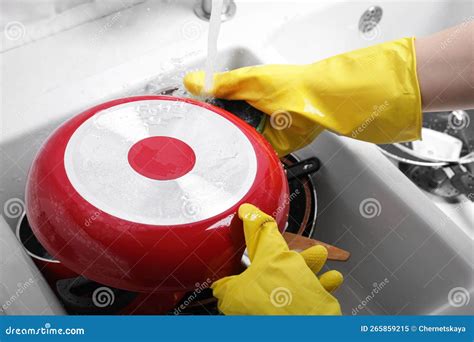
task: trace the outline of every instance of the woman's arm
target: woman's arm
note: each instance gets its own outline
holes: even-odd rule
[[[437,111],[474,108],[474,21],[466,21],[459,25],[424,38],[416,39],[415,44],[418,78],[421,92],[423,111]]]
[[[357,139],[380,144],[417,140],[421,138],[422,112],[474,108],[473,41],[474,23],[467,21],[455,27],[429,37],[417,39],[408,37],[337,55],[315,63],[303,65],[266,65],[242,68],[214,75],[214,86],[211,92],[215,97],[231,100],[243,100],[268,115],[263,134],[281,157],[308,144],[325,129],[335,133]],[[186,74],[184,81],[186,88],[195,95],[201,94],[204,86],[205,76],[203,71]]]

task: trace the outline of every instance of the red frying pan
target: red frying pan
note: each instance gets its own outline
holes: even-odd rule
[[[284,172],[276,154],[262,136],[246,123],[220,108],[193,100],[164,96],[139,96],[111,101],[89,109],[67,121],[49,137],[33,162],[28,178],[26,193],[27,218],[35,235],[49,253],[71,270],[101,284],[125,290],[143,292],[192,290],[197,284],[239,272],[242,252],[245,246],[241,222],[236,213],[240,204],[247,202],[254,204],[266,212],[277,213],[276,221],[282,231],[287,220],[288,210],[285,200],[288,196],[288,184]]]

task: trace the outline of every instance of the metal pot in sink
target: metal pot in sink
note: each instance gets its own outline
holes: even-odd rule
[[[381,151],[398,162],[399,169],[407,175],[413,182],[426,191],[450,200],[462,195],[474,202],[474,126],[471,121],[474,120],[474,110],[458,110],[450,112],[424,113],[423,119],[422,140],[403,144],[380,145]]]

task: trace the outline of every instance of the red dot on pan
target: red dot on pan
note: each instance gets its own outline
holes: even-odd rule
[[[157,180],[170,180],[178,178],[188,173],[194,167],[196,159],[195,154],[191,147],[184,142],[175,138],[164,136],[154,136],[139,141],[132,146],[128,154],[128,161],[132,168],[138,173],[146,177]]]

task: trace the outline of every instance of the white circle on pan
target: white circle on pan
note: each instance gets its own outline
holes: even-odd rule
[[[88,202],[102,211],[119,218],[133,222],[154,225],[174,225],[191,223],[210,218],[223,212],[239,202],[249,190],[254,182],[257,169],[257,162],[254,149],[249,140],[238,127],[220,115],[200,106],[180,101],[154,100],[146,100],[121,104],[99,112],[81,124],[73,134],[67,144],[64,157],[65,168],[68,179],[79,194]],[[181,177],[171,180],[154,180],[141,175],[132,168],[128,161],[128,152],[137,141],[154,136],[166,136],[178,139],[189,145],[195,153],[196,161],[192,170]]]

